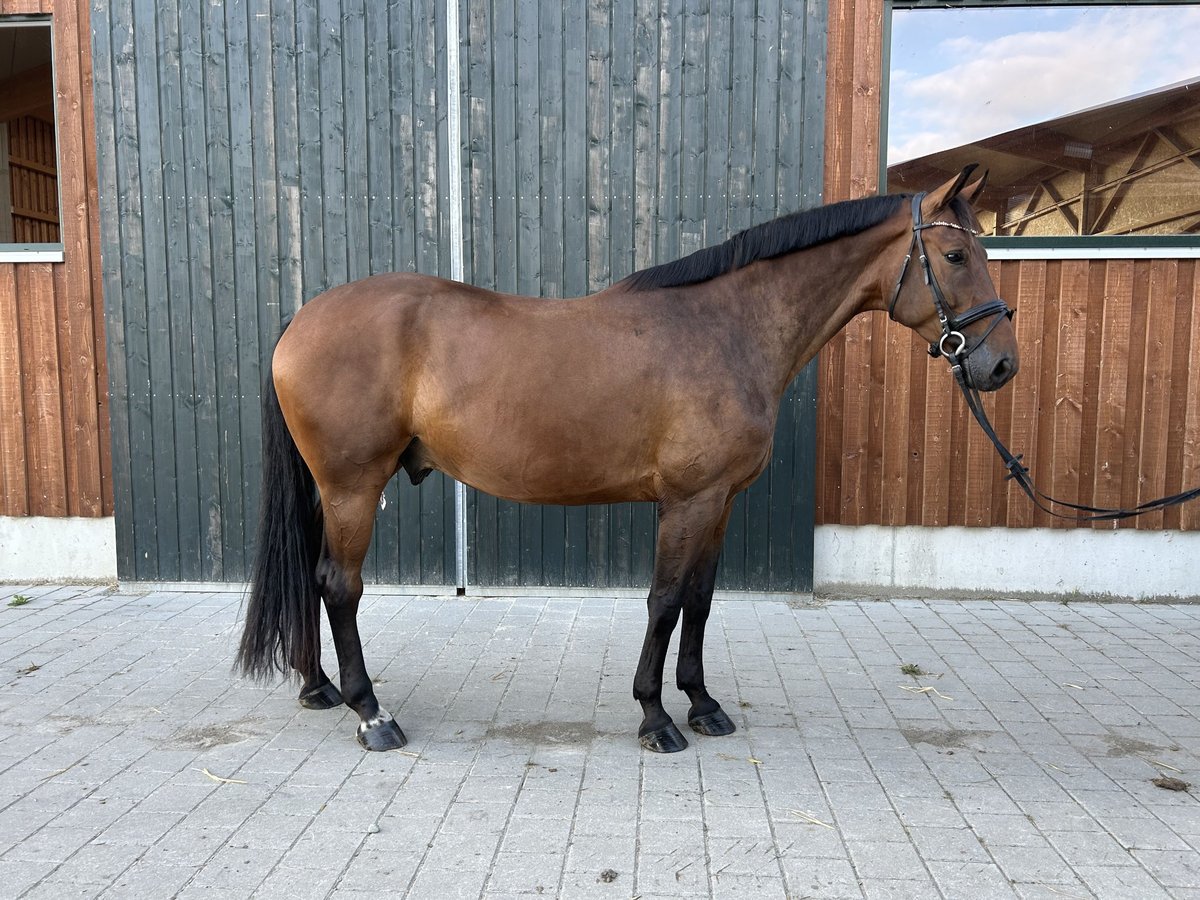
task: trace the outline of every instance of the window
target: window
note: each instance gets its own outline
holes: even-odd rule
[[[61,248],[57,150],[55,138],[53,60],[51,29],[48,20],[17,20],[0,17],[0,260],[20,259],[23,251],[42,251]]]
[[[992,247],[1079,244],[1093,246],[1200,248],[1200,55],[1200,4],[1079,5],[934,8],[896,1],[891,9],[886,181],[889,191],[921,191],[942,182],[969,162],[978,162],[991,173],[980,216]]]

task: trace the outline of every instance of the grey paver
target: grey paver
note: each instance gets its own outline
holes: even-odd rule
[[[390,894],[416,898],[653,897],[1148,897],[1200,897],[1200,807],[1194,794],[1165,792],[1150,783],[1162,771],[1200,782],[1200,606],[955,600],[795,604],[779,600],[717,602],[710,622],[706,666],[710,687],[739,727],[722,740],[691,735],[689,748],[669,758],[646,754],[635,741],[639,712],[630,695],[645,606],[633,600],[367,596],[360,614],[366,654],[380,697],[411,737],[404,752],[369,756],[353,742],[353,713],[299,710],[293,683],[253,684],[230,674],[241,595],[29,587],[30,605],[0,611],[0,867],[5,897],[352,898]],[[681,721],[687,701],[668,687],[665,702]],[[912,677],[899,672],[910,661],[932,675]],[[325,660],[336,666],[326,630]]]

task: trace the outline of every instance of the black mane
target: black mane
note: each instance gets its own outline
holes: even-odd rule
[[[871,197],[836,203],[790,214],[744,230],[723,243],[700,250],[680,259],[634,272],[621,282],[630,289],[636,291],[681,286],[703,282],[753,263],[856,234],[876,225],[893,215],[911,197],[897,194]]]

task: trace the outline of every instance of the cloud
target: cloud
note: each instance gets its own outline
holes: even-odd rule
[[[1196,49],[1200,44],[1200,8],[1176,7],[1169,9],[1114,9],[1084,17],[1064,30],[1010,33],[985,42],[972,37],[951,38],[930,51],[947,60],[947,66],[932,74],[893,73],[889,87],[892,99],[889,121],[889,160],[890,164],[962,144],[1200,75]]]

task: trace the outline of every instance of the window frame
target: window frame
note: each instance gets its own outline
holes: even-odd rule
[[[1064,235],[1060,236],[1029,236],[981,237],[990,259],[1069,259],[1200,258],[1200,235]],[[1096,0],[944,0],[884,0],[882,47],[879,182],[883,191],[888,189],[888,151],[892,34],[892,18],[895,10],[934,10],[1002,8],[1096,7]],[[1106,6],[1200,6],[1200,0],[1099,0]]]
[[[29,243],[21,242],[0,242],[0,264],[23,263],[60,263],[64,261],[64,244],[61,239],[64,222],[62,194],[62,172],[57,82],[58,69],[57,60],[56,38],[52,14],[17,14],[13,15],[0,15],[0,29],[30,27],[46,28],[50,39],[51,99],[54,134],[54,147],[56,178],[56,198],[59,220],[60,241],[56,242]]]

